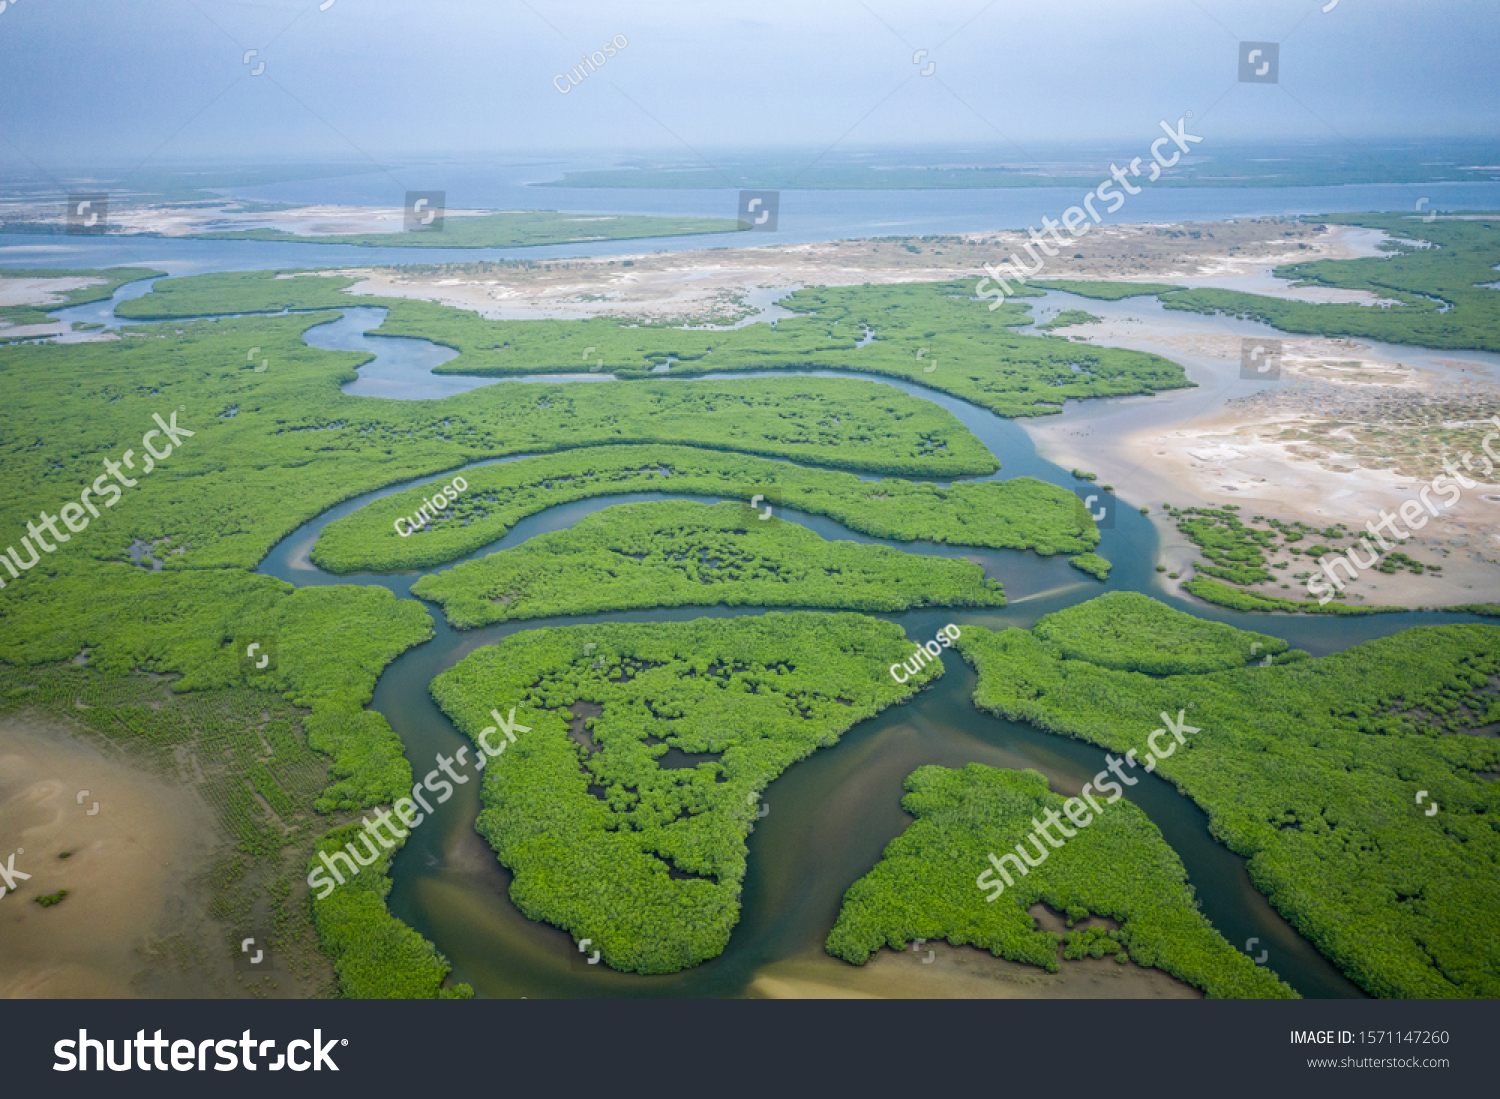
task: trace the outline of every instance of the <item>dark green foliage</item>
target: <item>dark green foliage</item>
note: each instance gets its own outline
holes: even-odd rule
[[[1145,352],[1086,346],[1012,331],[1027,319],[1023,307],[1009,304],[993,313],[972,301],[972,286],[968,282],[802,289],[777,303],[803,315],[780,320],[774,328],[761,322],[730,331],[695,331],[670,328],[627,327],[612,319],[493,322],[471,313],[413,300],[395,304],[380,333],[422,336],[461,350],[461,355],[438,369],[438,373],[504,375],[581,371],[587,347],[590,366],[602,358],[603,370],[624,378],[641,378],[672,357],[671,376],[750,370],[855,370],[893,376],[951,394],[1007,417],[1060,413],[1064,400],[1151,393],[1190,386],[1179,365]],[[856,347],[867,327],[876,335],[872,343]]]
[[[1187,508],[1168,511],[1177,521],[1178,529],[1194,544],[1198,546],[1211,565],[1197,567],[1197,572],[1240,584],[1260,583],[1275,579],[1265,567],[1266,548],[1276,542],[1277,534],[1273,530],[1257,528],[1242,522],[1233,510],[1218,508]]]
[[[1219,289],[1198,289],[1167,294],[1162,300],[1166,308],[1208,313],[1220,312],[1263,321],[1285,332],[1333,336],[1358,336],[1399,344],[1427,347],[1500,351],[1500,292],[1486,286],[1497,281],[1496,265],[1500,263],[1500,217],[1427,221],[1400,214],[1348,214],[1319,217],[1315,220],[1384,229],[1395,239],[1390,257],[1347,260],[1324,260],[1278,267],[1274,274],[1307,284],[1365,291],[1398,304],[1385,307],[1359,304],[1313,303]]]
[[[1388,574],[1394,574],[1403,568],[1417,575],[1421,575],[1430,568],[1436,571],[1442,571],[1439,566],[1427,566],[1403,553],[1394,551],[1384,555],[1376,565],[1378,571]]]
[[[1073,493],[1031,478],[936,485],[894,480],[863,480],[849,473],[803,468],[782,462],[684,447],[620,446],[602,447],[472,469],[462,474],[470,487],[425,528],[403,538],[395,527],[395,519],[412,516],[441,485],[429,485],[384,497],[325,527],[311,555],[317,565],[334,572],[405,570],[441,564],[498,540],[520,519],[566,502],[602,496],[649,491],[735,497],[748,501],[758,493],[779,508],[827,516],[860,533],[903,541],[927,541],[990,548],[1033,549],[1045,555],[1091,548],[1099,538],[1093,519],[1078,511]]]
[[[1088,553],[1069,558],[1070,565],[1102,582],[1106,580],[1112,568],[1111,562],[1104,558],[1092,553]]]
[[[522,913],[589,939],[613,968],[644,973],[671,973],[720,954],[736,922],[746,859],[745,839],[757,818],[756,798],[776,776],[820,747],[830,746],[853,725],[910,696],[942,672],[939,660],[926,665],[905,684],[897,684],[887,668],[910,657],[915,647],[897,626],[856,615],[802,612],[645,625],[597,624],[529,631],[473,653],[432,683],[433,698],[471,739],[495,724],[492,709],[528,728],[485,768],[482,811],[476,826],[515,876],[510,896]],[[694,765],[681,753],[708,754]]]
[[[1273,273],[1298,284],[1365,291],[1390,304],[1316,303],[1215,288],[1191,289],[1145,284],[1119,283],[1032,282],[1031,286],[1070,291],[1088,297],[1113,300],[1142,293],[1158,293],[1165,308],[1211,314],[1220,313],[1261,321],[1285,332],[1330,336],[1356,336],[1411,346],[1500,351],[1500,293],[1493,288],[1500,259],[1500,216],[1431,220],[1400,214],[1340,214],[1311,217],[1305,220],[1382,229],[1392,236],[1388,257],[1317,261],[1279,266]]]
[[[177,676],[174,687],[181,692],[252,685],[314,711],[327,706],[356,711],[368,703],[377,673],[398,654],[431,635],[431,620],[420,606],[379,587],[294,588],[286,582],[227,569],[152,573],[126,565],[69,562],[45,583],[14,583],[1,594],[7,613],[0,621],[0,660],[19,665],[51,664],[72,658],[87,647],[90,668],[124,676],[142,671]],[[275,638],[278,648],[276,664],[247,682],[241,666],[243,639]]]
[[[1409,608],[1395,606],[1369,606],[1351,605],[1334,601],[1320,605],[1316,600],[1291,600],[1265,596],[1241,590],[1219,581],[1200,577],[1185,582],[1182,586],[1185,591],[1207,602],[1237,611],[1295,613],[1341,616],[1358,616],[1374,614],[1404,612]]]
[[[0,547],[17,544],[25,522],[44,508],[54,512],[104,472],[100,462],[133,448],[139,466],[142,434],[154,427],[151,414],[178,411],[178,423],[196,434],[118,502],[17,585],[32,584],[62,556],[123,560],[132,541],[172,540],[162,556],[167,570],[255,565],[275,542],[338,501],[382,486],[491,457],[626,442],[688,444],[857,469],[934,478],[994,472],[998,465],[976,438],[945,410],[885,386],[853,379],[770,378],[751,381],[643,382],[626,385],[497,385],[434,401],[397,401],[344,396],[338,386],[353,379],[357,355],[315,350],[302,341],[302,332],[333,315],[243,318],[128,329],[117,343],[0,347],[0,459],[5,473],[0,505]],[[261,373],[246,358],[251,346],[271,365]]]
[[[150,294],[117,304],[115,312],[118,317],[142,320],[174,319],[229,314],[240,314],[387,304],[383,299],[355,298],[343,291],[361,281],[352,276],[291,271],[223,272],[163,279],[154,285]]]
[[[1291,922],[1358,984],[1374,995],[1402,997],[1500,996],[1500,789],[1482,776],[1500,769],[1500,741],[1468,734],[1500,721],[1500,628],[1476,625],[1415,628],[1323,658],[1158,679],[1072,659],[1048,639],[1045,617],[1035,633],[966,628],[957,646],[979,671],[976,706],[1123,753],[1134,748],[1144,759],[1150,734],[1179,713],[1197,729],[1157,769],[1208,812],[1213,835],[1247,860],[1252,881]],[[1427,789],[1441,811],[1430,818],[1414,797]],[[1169,610],[1190,634],[1203,625],[1191,616]]]
[[[1059,946],[1065,959],[1128,952],[1130,960],[1166,971],[1216,997],[1294,997],[1290,988],[1224,940],[1199,912],[1181,862],[1146,815],[1127,800],[1103,806],[1101,813],[991,902],[975,878],[991,868],[987,855],[1011,851],[1033,833],[1033,821],[1052,809],[1061,813],[1066,799],[1049,791],[1045,777],[1034,771],[1003,771],[972,763],[958,771],[927,765],[908,775],[903,808],[918,819],[887,847],[879,865],[850,888],[825,948],[833,955],[859,965],[884,945],[901,951],[915,937],[974,945],[1001,957],[1059,971]],[[1038,902],[1068,913],[1071,923],[1086,913],[1120,922],[1118,932],[1092,926],[1061,934],[1040,930],[1027,910]]]
[[[1179,364],[1145,352],[1089,346],[1012,331],[1028,319],[1023,305],[1008,304],[993,313],[972,301],[973,287],[967,282],[802,289],[778,303],[803,315],[724,331],[623,324],[618,319],[490,321],[468,311],[418,300],[352,298],[339,292],[353,280],[346,276],[275,277],[275,271],[194,276],[159,283],[164,292],[139,299],[120,313],[138,317],[198,316],[225,311],[301,309],[377,304],[391,310],[377,334],[425,338],[458,349],[460,356],[438,368],[436,373],[493,376],[583,372],[596,367],[623,379],[645,379],[671,358],[670,376],[750,370],[854,370],[897,377],[946,392],[1008,417],[1060,413],[1065,400],[1151,393],[1190,386]],[[873,342],[857,347],[866,328],[876,333]]]
[[[1036,330],[1049,332],[1066,327],[1100,322],[1102,318],[1081,310],[1064,310],[1048,322],[1036,326]]]
[[[1057,279],[1053,280],[1029,280],[1027,286],[1036,289],[1061,291],[1096,300],[1116,301],[1138,296],[1154,296],[1184,289],[1178,285],[1155,283],[1118,282],[1090,280]]]
[[[451,624],[466,629],[501,621],[639,608],[710,605],[808,607],[887,612],[927,606],[1004,606],[1002,585],[985,577],[982,566],[967,561],[911,555],[883,546],[826,540],[802,527],[773,517],[764,521],[742,504],[669,501],[615,506],[582,519],[570,529],[537,536],[523,544],[418,580],[411,594],[441,604]]]
[[[461,984],[452,989],[442,989],[442,983],[451,966],[430,942],[388,913],[384,900],[391,887],[388,857],[354,875],[324,899],[311,902],[320,942],[332,959],[342,992],[350,998],[402,999],[417,998],[467,998],[473,995],[471,987]],[[352,841],[364,829],[357,823],[329,832],[316,846],[317,852],[331,852]]]
[[[1156,675],[1196,674],[1239,667],[1288,650],[1286,641],[1182,614],[1144,595],[1130,592],[1113,592],[1044,617],[1033,628],[1033,635],[1055,646],[1063,659],[1083,661],[1097,666]]]
[[[1320,530],[1299,521],[1289,524],[1255,515],[1248,524],[1237,515],[1238,506],[1178,509],[1165,504],[1165,511],[1176,520],[1179,531],[1202,550],[1203,556],[1212,564],[1196,564],[1196,577],[1183,584],[1183,590],[1209,603],[1240,611],[1298,613],[1343,616],[1395,612],[1406,608],[1383,606],[1358,606],[1337,602],[1344,597],[1342,592],[1334,592],[1335,601],[1321,604],[1314,600],[1293,600],[1251,592],[1230,585],[1260,584],[1277,580],[1270,568],[1288,568],[1290,560],[1300,554],[1315,560],[1338,549],[1321,543],[1302,548],[1295,544],[1310,534],[1336,541],[1351,536],[1342,524]],[[1268,561],[1278,550],[1289,555],[1287,562]]]

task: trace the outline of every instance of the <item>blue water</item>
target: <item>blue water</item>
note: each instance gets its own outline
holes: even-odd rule
[[[0,234],[0,267],[93,267],[147,265],[175,274],[296,268],[472,262],[483,260],[623,255],[868,237],[979,232],[1039,225],[1043,217],[1057,217],[1083,193],[1062,187],[985,190],[868,191],[788,191],[782,194],[777,231],[656,238],[510,249],[370,248],[282,242],[220,241],[135,237]],[[1106,223],[1169,223],[1344,212],[1412,211],[1421,196],[1440,210],[1500,210],[1500,181],[1411,185],[1379,184],[1302,188],[1145,188]],[[736,217],[737,190],[665,191],[619,189],[579,190],[527,187],[515,173],[445,168],[430,180],[402,171],[413,190],[446,185],[450,208],[547,209],[593,213]],[[390,175],[373,174],[279,184],[233,191],[233,195],[285,202],[401,206],[405,193]],[[537,169],[532,178],[555,178],[556,173]]]

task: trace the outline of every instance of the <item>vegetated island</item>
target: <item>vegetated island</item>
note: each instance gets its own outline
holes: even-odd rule
[[[335,573],[408,570],[443,564],[497,541],[519,520],[561,504],[595,497],[643,492],[729,497],[749,501],[760,495],[760,506],[826,516],[859,533],[906,542],[925,541],[984,548],[1031,549],[1042,555],[1086,551],[1097,545],[1100,536],[1093,520],[1067,490],[1029,477],[942,485],[893,479],[866,481],[851,473],[802,467],[780,461],[679,446],[625,445],[595,447],[464,470],[467,489],[444,508],[429,508],[425,523],[409,522],[436,490],[429,484],[382,497],[324,527],[310,557],[318,566]],[[404,518],[405,537],[395,526]]]
[[[907,776],[902,807],[917,819],[887,846],[878,865],[848,890],[826,944],[828,953],[859,966],[884,945],[900,951],[916,937],[988,949],[993,955],[1059,972],[1059,960],[1114,955],[1117,961],[1156,967],[1216,997],[1296,997],[1294,990],[1225,940],[1199,911],[1183,865],[1145,813],[1128,801],[1101,802],[1097,816],[1081,801],[1050,793],[1045,777],[1032,770],[1015,772],[971,764],[959,770],[927,765]],[[1057,848],[1025,849],[1040,865],[1010,872],[1016,880],[997,894],[976,884],[980,876],[1004,886],[991,867],[990,857],[1014,856],[1018,844],[1042,846],[1033,823],[1051,810],[1064,824],[1090,818]],[[1039,902],[1066,914],[1069,928],[1083,920],[1088,924],[1062,934],[1039,929],[1027,910]],[[1083,808],[1076,819],[1062,816],[1069,799]]]
[[[711,605],[828,608],[886,613],[928,606],[1004,607],[1003,587],[974,562],[906,553],[884,546],[825,540],[810,530],[741,504],[666,501],[616,505],[579,520],[571,529],[539,535],[520,545],[418,580],[411,594],[441,604],[451,625],[465,630],[501,621],[644,608]]]
[[[1014,331],[1032,320],[1025,305],[1009,302],[992,312],[975,301],[973,281],[803,288],[776,303],[799,315],[725,330],[687,329],[623,324],[615,319],[490,321],[472,312],[422,301],[404,301],[392,307],[378,334],[421,336],[460,350],[460,356],[437,368],[436,373],[497,376],[537,373],[601,371],[623,378],[645,377],[665,368],[669,376],[752,370],[852,370],[900,379],[944,392],[1006,417],[1059,414],[1066,400],[1149,394],[1193,386],[1179,364],[1147,352],[1086,345]]]
[[[1073,567],[1102,582],[1106,580],[1112,568],[1112,563],[1099,555],[1091,553],[1086,553],[1069,558],[1069,564]]]
[[[887,668],[909,657],[914,646],[896,625],[853,614],[792,613],[654,624],[594,624],[529,631],[473,653],[432,682],[432,696],[460,730],[476,741],[514,706],[524,731],[485,767],[478,829],[514,875],[509,896],[524,915],[565,929],[579,940],[587,938],[612,968],[641,973],[671,973],[721,954],[739,917],[739,898],[759,793],[788,767],[943,674],[936,660],[899,685]]]
[[[1500,789],[1485,778],[1500,769],[1500,742],[1477,734],[1499,720],[1500,629],[1486,625],[1421,626],[1329,656],[1263,666],[1255,646],[1222,634],[1226,656],[1249,657],[1249,665],[1199,673],[1173,657],[1205,623],[1140,596],[1110,595],[1043,618],[1034,631],[966,628],[956,646],[980,673],[974,700],[978,708],[1143,758],[1165,714],[1196,729],[1156,769],[1209,814],[1211,834],[1247,860],[1251,880],[1290,922],[1355,982],[1373,995],[1391,997],[1496,997],[1500,988],[1500,839],[1492,823],[1500,812]],[[1085,657],[1098,642],[1101,622],[1111,626],[1105,657]],[[1431,815],[1416,797],[1423,790],[1441,809]]]
[[[777,303],[799,315],[725,330],[625,323],[617,318],[490,320],[475,312],[421,300],[350,296],[342,291],[358,281],[348,275],[259,272],[214,274],[161,280],[150,295],[122,304],[116,313],[136,318],[167,319],[227,312],[301,310],[362,305],[389,308],[376,334],[424,338],[459,351],[458,357],[434,369],[437,374],[496,377],[565,373],[606,373],[622,379],[669,378],[736,371],[855,371],[893,378],[945,392],[1008,418],[1059,414],[1067,400],[1150,394],[1192,386],[1179,364],[1148,352],[1088,345],[1015,331],[1033,320],[1026,305],[1009,301],[993,312],[975,299],[973,281],[803,288]]]
[[[1165,308],[1209,314],[1220,313],[1264,322],[1283,332],[1325,336],[1354,336],[1402,345],[1446,349],[1500,351],[1500,294],[1494,287],[1500,262],[1500,215],[1425,218],[1406,214],[1352,213],[1305,217],[1304,221],[1357,226],[1384,230],[1392,238],[1384,243],[1389,256],[1278,265],[1272,273],[1298,287],[1317,286],[1370,293],[1379,304],[1317,303],[1216,288],[1185,289],[1166,285],[1053,280],[1030,285],[1107,300],[1147,293],[1157,294]]]
[[[1100,322],[1102,318],[1083,310],[1063,310],[1050,320],[1036,326],[1036,331],[1051,332],[1062,328]]]
[[[1308,591],[1304,582],[1322,572],[1315,567],[1322,558],[1343,548],[1340,544],[1356,535],[1340,522],[1320,529],[1298,521],[1290,523],[1255,515],[1248,524],[1238,516],[1239,506],[1175,508],[1164,504],[1165,512],[1174,519],[1180,532],[1201,551],[1206,563],[1194,563],[1194,576],[1182,584],[1184,590],[1202,600],[1234,610],[1352,616],[1405,611],[1403,607],[1353,605],[1342,601],[1346,594],[1326,586],[1333,599],[1320,604],[1317,599],[1294,599],[1262,594],[1251,586],[1280,582],[1281,578],[1270,569],[1289,570],[1300,555],[1309,558],[1308,568],[1290,575],[1300,593]],[[1384,553],[1374,567],[1388,573],[1404,567],[1421,574],[1425,566],[1398,552]],[[1271,560],[1279,551],[1289,555],[1283,560]],[[1284,581],[1280,585],[1284,590],[1292,586]],[[1307,547],[1297,544],[1309,538]]]

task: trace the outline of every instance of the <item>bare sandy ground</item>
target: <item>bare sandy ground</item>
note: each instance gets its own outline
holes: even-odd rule
[[[881,949],[862,966],[851,966],[820,953],[774,963],[759,970],[748,992],[753,997],[795,999],[886,998],[928,999],[951,998],[974,999],[1202,999],[1201,991],[1157,969],[1116,962],[1112,957],[1061,960],[1056,975],[1031,965],[1009,961],[973,947],[953,947],[944,942],[913,944],[904,952]],[[1062,918],[1038,904],[1029,909],[1039,926],[1054,931],[1067,930]],[[1103,921],[1088,920],[1077,926],[1107,926]]]
[[[168,204],[129,201],[129,196],[120,196],[110,207],[109,218],[113,231],[177,237],[208,232],[276,229],[303,236],[402,232],[405,214],[404,208],[327,205],[289,206],[224,199]],[[61,216],[56,202],[40,203],[25,200],[0,203],[0,210],[8,219],[58,223]],[[480,216],[502,211],[446,209],[444,217]]]
[[[0,901],[0,996],[9,998],[192,997],[224,995],[234,980],[215,925],[207,916],[202,881],[220,841],[214,816],[197,795],[117,762],[57,725],[7,718],[0,727],[0,862],[32,876]],[[33,899],[65,890],[68,895],[57,905],[45,908]]]
[[[838,970],[817,959],[789,960],[764,967],[749,988],[751,997],[786,999],[898,998],[905,999],[1201,999],[1202,993],[1164,973],[1131,964],[1121,965],[1109,958],[1063,961],[1057,974],[997,957],[970,947],[954,948],[942,943],[924,945],[922,953],[883,950],[862,967],[844,966]],[[923,963],[929,949],[935,955],[932,963]]]
[[[0,307],[31,306],[43,308],[64,303],[68,291],[101,284],[104,279],[75,277],[55,278],[22,278],[6,277],[0,272]],[[65,323],[49,323],[17,326],[0,317],[0,333],[7,339],[25,339],[60,336],[69,333],[71,326]]]
[[[12,278],[0,276],[0,307],[25,305],[42,307],[63,302],[67,293],[73,290],[101,284],[105,280],[96,278]]]
[[[636,321],[676,322],[732,321],[744,316],[744,301],[756,292],[785,291],[806,285],[880,284],[982,278],[984,264],[1001,262],[1028,239],[1022,232],[997,232],[957,236],[868,239],[519,263],[448,264],[418,269],[363,269],[346,272],[365,276],[352,293],[431,300],[475,311],[490,319],[613,316]],[[1270,218],[1201,224],[1104,226],[1096,228],[1051,260],[1040,277],[1157,280],[1189,275],[1220,278],[1266,270],[1279,263],[1326,258],[1349,258],[1372,250],[1370,230],[1318,226]]]
[[[1197,555],[1161,507],[1239,504],[1245,517],[1260,515],[1325,527],[1340,522],[1357,530],[1412,501],[1441,469],[1442,448],[1427,444],[1419,424],[1433,401],[1451,402],[1473,428],[1476,455],[1484,412],[1500,413],[1500,390],[1489,357],[1373,346],[1360,340],[1283,336],[1282,380],[1271,384],[1240,380],[1241,334],[1215,326],[1215,319],[1169,315],[1131,319],[1119,314],[1097,324],[1066,329],[1093,344],[1150,350],[1182,364],[1198,389],[1123,400],[1072,403],[1061,417],[1022,421],[1041,454],[1062,466],[1093,471],[1128,505],[1150,507],[1161,539],[1160,563],[1181,574]],[[1402,546],[1402,552],[1443,571],[1423,574],[1365,572],[1348,586],[1350,602],[1415,607],[1494,601],[1500,589],[1500,486],[1470,471],[1475,484]],[[1287,576],[1288,589],[1265,587],[1267,595],[1307,599],[1304,583]],[[1310,568],[1303,557],[1288,574]]]

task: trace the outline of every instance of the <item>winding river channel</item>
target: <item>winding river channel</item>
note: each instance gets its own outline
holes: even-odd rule
[[[845,890],[876,864],[885,846],[911,822],[900,806],[905,776],[924,764],[1034,768],[1047,776],[1055,792],[1074,795],[1105,763],[1100,748],[981,714],[970,702],[977,676],[959,657],[945,650],[943,678],[906,704],[890,708],[783,774],[762,796],[770,811],[751,834],[740,921],[721,957],[679,974],[644,978],[588,964],[567,932],[525,919],[508,900],[510,878],[472,827],[479,807],[478,783],[464,786],[410,837],[393,864],[390,910],[436,944],[454,966],[453,978],[491,997],[742,996],[764,966],[792,959],[829,970],[830,984],[847,965],[821,952]],[[1201,617],[1274,634],[1318,656],[1419,625],[1480,621],[1460,615],[1418,612],[1347,619],[1239,614],[1185,600],[1168,589],[1154,569],[1159,541],[1149,518],[1122,507],[1098,548],[1116,567],[1106,584],[1086,578],[1060,557],[1042,558],[1032,553],[891,542],[855,533],[826,518],[787,512],[782,516],[828,539],[887,544],[904,552],[967,558],[1004,584],[1009,605],[998,610],[923,610],[885,616],[914,639],[930,638],[942,624],[1027,628],[1041,616],[1110,591],[1139,591]],[[1163,778],[1146,774],[1126,795],[1148,814],[1183,861],[1207,919],[1237,948],[1256,938],[1271,968],[1306,997],[1351,997],[1363,994],[1289,925],[1251,884],[1243,861],[1211,837],[1206,815]],[[429,682],[471,652],[520,631],[553,625],[584,627],[596,622],[654,622],[767,613],[753,608],[684,608],[530,620],[456,632],[430,604],[435,636],[394,660],[377,683],[372,704],[399,735],[416,774],[428,771],[437,753],[451,754],[465,741],[431,700]],[[454,353],[421,339],[369,336],[385,310],[351,306],[339,320],[308,331],[309,345],[371,355],[346,393],[401,399],[435,399],[487,384],[526,384],[519,381],[434,376],[430,371]],[[312,565],[308,556],[324,525],[406,486],[451,478],[453,470],[362,495],[332,508],[279,542],[258,570],[296,585],[381,585],[404,599],[421,573],[331,575]],[[1020,426],[945,394],[880,376],[828,371],[825,376],[868,378],[942,405],[970,429],[1003,465],[999,477],[1027,475],[1075,490],[1070,473],[1040,458]],[[506,549],[622,502],[684,498],[652,493],[598,498],[559,506],[525,520],[470,558]],[[87,308],[89,320],[116,325],[109,302]],[[913,967],[910,994],[922,995],[920,967]]]

